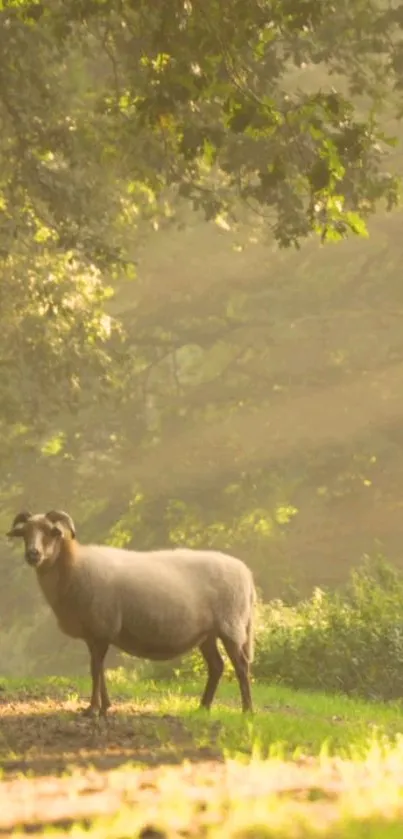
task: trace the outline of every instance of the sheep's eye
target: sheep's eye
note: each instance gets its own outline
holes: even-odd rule
[[[51,534],[53,537],[57,537],[61,535],[60,527],[59,529],[56,525],[50,530]]]

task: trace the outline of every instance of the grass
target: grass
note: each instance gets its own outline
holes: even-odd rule
[[[201,683],[145,683],[116,670],[108,676],[113,707],[108,720],[88,720],[76,714],[89,694],[89,680],[54,679],[4,682],[0,697],[0,835],[9,835],[12,828],[20,835],[46,833],[116,839],[175,839],[181,837],[215,839],[255,839],[322,836],[340,839],[391,839],[401,835],[403,822],[403,708],[400,703],[374,704],[339,696],[303,693],[281,688],[254,684],[256,714],[251,719],[240,714],[237,686],[232,682],[223,683],[210,716],[198,710]]]

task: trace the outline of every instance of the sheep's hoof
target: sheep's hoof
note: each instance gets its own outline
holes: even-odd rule
[[[81,715],[88,718],[94,718],[100,714],[100,709],[92,706],[90,705],[81,711]]]
[[[108,709],[110,706],[103,707],[99,708],[90,705],[84,709],[80,712],[83,717],[90,718],[95,718],[97,717],[106,718]]]

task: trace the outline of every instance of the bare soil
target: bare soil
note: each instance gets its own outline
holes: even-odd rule
[[[155,786],[149,767],[157,767],[156,777],[164,766],[181,764],[184,760],[194,765],[202,762],[206,768],[218,766],[222,761],[220,751],[214,742],[214,725],[211,731],[210,744],[198,744],[182,720],[174,715],[161,715],[150,712],[132,702],[117,702],[110,710],[106,719],[92,719],[81,715],[86,704],[50,699],[14,698],[8,701],[0,696],[0,767],[3,773],[0,788],[0,834],[7,834],[10,829],[19,826],[32,832],[50,824],[66,826],[76,820],[116,812],[127,795],[127,789],[140,791]],[[124,772],[113,772],[124,766]],[[129,770],[127,764],[135,765]]]

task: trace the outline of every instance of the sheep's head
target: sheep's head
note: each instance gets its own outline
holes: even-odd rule
[[[18,514],[14,519],[11,530],[6,535],[10,537],[20,537],[24,539],[25,547],[25,558],[29,565],[38,568],[45,563],[53,562],[58,556],[62,541],[65,537],[75,538],[75,529],[73,521],[69,515],[62,511],[52,510],[45,514],[33,514],[25,511]]]

